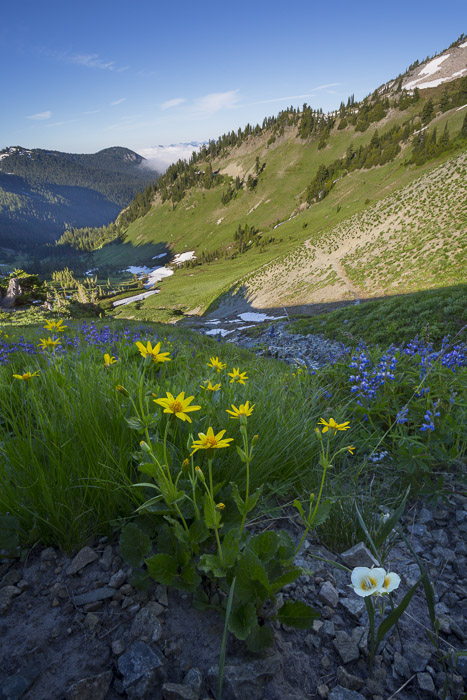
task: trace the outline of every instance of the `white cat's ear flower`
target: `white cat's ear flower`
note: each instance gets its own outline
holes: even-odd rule
[[[400,576],[396,573],[392,572],[388,572],[385,577],[383,587],[383,593],[387,594],[392,592],[393,590],[397,589],[401,581]]]
[[[381,594],[384,589],[384,585],[386,574],[385,570],[381,568],[355,567],[352,572],[351,577],[352,586],[356,594],[363,597],[371,596],[377,594]]]

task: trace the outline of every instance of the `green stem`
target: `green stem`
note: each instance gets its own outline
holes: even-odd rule
[[[246,459],[246,479],[245,502],[245,508],[242,519],[239,531],[239,538],[242,533],[247,513],[247,509],[249,496],[250,469],[249,469],[251,458],[250,460],[250,456],[246,428],[245,426],[245,431],[242,431],[243,442]]]
[[[216,522],[216,508],[214,500],[213,492],[212,469],[212,459],[208,459],[209,485],[209,495],[213,512],[213,520],[215,532],[216,539],[218,547],[220,561],[223,566],[223,554],[217,525]]]

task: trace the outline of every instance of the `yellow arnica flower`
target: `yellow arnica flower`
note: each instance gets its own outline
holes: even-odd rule
[[[207,364],[208,367],[217,369],[218,373],[226,367],[226,364],[222,363],[219,359],[218,357],[211,357],[210,359],[210,363]]]
[[[213,385],[210,380],[205,380],[203,384],[199,386],[204,390],[213,392],[217,391],[221,388],[221,384],[217,383]]]
[[[47,350],[50,346],[54,350],[60,343],[59,339],[57,339],[53,340],[49,335],[48,339],[40,339],[39,344],[38,344],[42,350]]]
[[[216,505],[216,509],[220,511],[224,509],[225,509],[225,504],[223,503],[219,503]]]
[[[349,453],[353,455],[355,450],[355,447],[353,446],[349,446],[346,448]]]
[[[345,422],[346,423],[339,424],[331,417],[328,422],[321,418],[318,424],[324,426],[322,429],[322,433],[326,432],[330,429],[334,431],[344,431],[349,429],[349,421]]]
[[[195,398],[193,396],[185,398],[184,392],[181,392],[176,398],[169,392],[167,392],[167,398],[153,399],[154,402],[164,408],[164,413],[169,413],[184,421],[192,422],[190,417],[186,413],[193,411],[200,410],[202,406],[190,406],[191,401]]]
[[[226,409],[226,412],[230,414],[232,418],[237,419],[241,417],[247,417],[251,415],[253,411],[255,404],[249,405],[249,400],[245,404],[241,404],[238,408],[231,404],[233,410]]]
[[[193,442],[191,455],[195,453],[198,450],[203,449],[208,450],[218,448],[230,447],[229,443],[233,441],[233,438],[229,438],[223,439],[223,435],[225,434],[225,430],[220,431],[217,435],[214,435],[213,427],[209,427],[206,434],[198,433],[199,439]]]
[[[147,340],[146,347],[141,341],[136,341],[136,344],[143,358],[150,356],[154,363],[160,363],[164,362],[171,361],[171,359],[168,352],[160,353],[161,342],[159,342],[153,349],[151,342]]]
[[[104,363],[106,368],[110,367],[112,364],[116,363],[116,358],[107,353],[105,353],[104,356]]]
[[[51,320],[46,321],[46,325],[43,328],[49,331],[59,331],[57,332],[63,331],[68,327],[64,325],[63,324],[63,319],[60,319],[58,322]]]
[[[25,381],[29,381],[32,377],[37,376],[39,375],[39,371],[35,371],[34,373],[28,372],[25,373],[21,375],[13,374],[13,377],[17,379]]]
[[[232,378],[230,382],[231,383],[237,382],[241,384],[245,384],[245,379],[249,379],[248,378],[245,371],[241,373],[239,368],[233,368],[233,372],[227,374]]]

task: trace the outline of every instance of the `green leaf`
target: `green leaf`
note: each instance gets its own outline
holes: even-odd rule
[[[213,529],[220,527],[221,518],[221,514],[218,510],[213,507],[210,497],[206,494],[204,498],[204,515],[205,523],[208,528]]]
[[[301,517],[304,522],[306,521],[304,510],[302,505],[300,501],[296,500],[294,500],[293,505],[298,511]]]
[[[274,641],[274,632],[270,625],[267,624],[256,628],[245,640],[250,651],[257,653],[272,645]]]
[[[280,530],[278,534],[279,540],[279,546],[277,550],[277,557],[281,563],[287,563],[293,560],[295,557],[296,546],[290,535],[284,530]]]
[[[409,590],[396,608],[390,612],[387,616],[381,623],[378,629],[376,640],[376,650],[379,644],[387,633],[397,622],[408,606],[418,586],[423,579],[423,575]]]
[[[139,567],[143,559],[149,552],[151,548],[151,539],[133,523],[129,523],[122,531],[119,542],[121,554],[124,560],[134,568]]]
[[[205,554],[200,557],[200,559],[198,563],[198,567],[200,570],[213,575],[217,578],[220,578],[226,575],[219,556],[214,554]]]
[[[265,563],[271,559],[276,553],[279,543],[277,534],[272,531],[265,531],[253,536],[249,539],[247,547],[257,555],[261,561]]]
[[[236,596],[242,601],[250,601],[253,599],[263,601],[268,597],[270,590],[270,586],[265,567],[253,551],[245,550],[238,562],[235,571],[237,579],[236,590]]]
[[[189,529],[189,537],[190,541],[193,545],[198,544],[206,540],[209,536],[209,531],[205,524],[203,520],[199,519],[192,523]]]
[[[229,621],[228,626],[229,631],[233,633],[239,640],[245,640],[248,636],[258,625],[256,610],[255,606],[251,601],[238,606],[232,610]]]
[[[147,570],[140,570],[134,571],[130,581],[131,585],[140,590],[144,591],[149,590],[152,584],[149,574]]]
[[[282,574],[271,583],[271,588],[274,594],[278,592],[285,586],[289,584],[294,582],[302,575],[303,571],[300,567],[297,567],[288,571],[287,571]]]
[[[239,551],[239,545],[237,537],[237,531],[226,534],[222,542],[222,547],[224,563],[225,568],[232,568],[235,564],[238,557]]]
[[[196,610],[204,612],[206,610],[212,607],[209,600],[208,595],[202,590],[198,588],[194,593],[192,599],[192,605]]]
[[[160,473],[160,469],[153,463],[146,462],[138,465],[138,471],[153,477],[156,481]]]
[[[128,418],[124,417],[128,425],[131,429],[142,431],[145,427],[143,423],[138,417],[134,417]]]
[[[164,585],[174,585],[174,583],[178,574],[178,568],[177,561],[171,556],[167,554],[157,554],[145,560],[149,573],[154,580]]]
[[[321,615],[313,608],[300,601],[288,601],[278,610],[278,620],[282,623],[297,629],[309,629],[312,625],[315,619]]]
[[[240,495],[238,486],[235,482],[231,484],[232,490],[232,496],[234,500],[241,515],[245,514],[244,513],[245,506],[245,502],[243,499]]]
[[[236,445],[236,449],[239,456],[242,462],[245,463],[247,462],[247,458],[244,450],[238,445]]]
[[[201,578],[196,571],[195,564],[191,562],[182,569],[172,585],[176,588],[183,591],[190,592],[194,591],[197,588],[201,581]]]
[[[308,523],[312,528],[316,528],[325,522],[328,518],[330,514],[331,508],[331,501],[326,500],[319,504],[314,514]]]
[[[263,486],[260,486],[260,487],[256,489],[254,493],[249,496],[247,503],[246,509],[246,513],[250,512],[254,509],[263,490]]]
[[[173,532],[178,541],[188,546],[189,546],[190,542],[189,540],[189,536],[187,532],[183,527],[177,519],[167,515],[163,518],[168,522],[169,522],[173,530]]]

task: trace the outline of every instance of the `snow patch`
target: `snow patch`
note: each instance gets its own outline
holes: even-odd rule
[[[170,276],[174,274],[173,270],[166,267],[158,267],[153,270],[149,275],[146,284],[145,282],[145,287],[148,288],[159,282],[164,278]]]
[[[467,41],[459,45],[459,48],[467,48]]]
[[[238,315],[240,319],[245,322],[260,323],[266,320],[276,320],[286,318],[286,316],[272,317],[262,313],[247,312]]]
[[[429,62],[419,73],[419,76],[424,75],[428,76],[432,75],[438,71],[441,65],[451,54],[446,54],[446,55],[438,57]]]
[[[93,274],[94,272],[98,271],[99,268],[93,268],[85,272],[85,275],[89,276]]]
[[[467,104],[464,105],[456,109],[456,111],[459,111],[467,107]]]
[[[195,252],[196,251],[189,251],[179,254],[175,255],[173,259],[171,260],[171,264],[179,265],[187,261],[191,260],[196,259]]]
[[[233,332],[233,330],[228,330],[220,328],[215,328],[217,329],[212,329],[208,331],[206,331],[206,335],[213,336],[218,336],[220,333],[221,337],[223,337]]]
[[[153,291],[144,292],[140,294],[120,300],[113,302],[113,306],[116,307],[122,305],[126,305],[133,302],[142,300],[154,294],[159,293],[159,290],[151,290]]]
[[[169,254],[165,253],[163,253],[152,257],[152,260],[162,258],[167,256]]]

